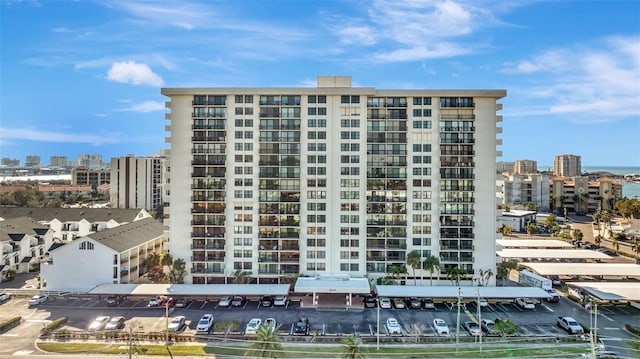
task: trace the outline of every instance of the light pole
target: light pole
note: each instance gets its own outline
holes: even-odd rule
[[[380,298],[377,298],[377,320],[376,339],[376,350],[379,350],[380,340],[380,333],[379,329],[380,325]]]
[[[481,314],[480,295],[480,291],[478,286],[477,291],[477,308],[478,322],[478,326],[480,327],[479,344],[479,348],[481,353],[482,351],[482,334],[483,336],[481,324],[482,323],[481,318]]]
[[[456,335],[456,352],[458,352],[459,342],[460,317],[461,293],[461,292],[460,286],[458,289],[457,306],[457,316]]]

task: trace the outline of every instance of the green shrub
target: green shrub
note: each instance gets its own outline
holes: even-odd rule
[[[234,320],[235,321],[221,321],[214,324],[214,332],[225,332],[235,330],[239,328],[240,327],[238,322]]]
[[[566,296],[568,297],[567,298],[577,303],[581,303],[582,300],[578,297],[574,295],[570,294]]]
[[[640,337],[640,327],[637,327],[629,324],[625,324],[625,329],[635,335],[639,335]]]
[[[4,322],[0,323],[0,332],[2,332],[11,328],[17,325],[21,322],[21,317],[15,317],[11,319]]]
[[[45,326],[42,330],[42,334],[47,334],[63,325],[68,321],[68,317],[61,317],[59,318],[54,320]]]

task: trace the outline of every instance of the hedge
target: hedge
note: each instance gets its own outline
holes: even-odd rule
[[[2,332],[11,328],[17,325],[21,322],[21,318],[22,317],[18,316],[4,322],[0,323],[0,332]]]
[[[625,329],[635,335],[636,335],[640,336],[640,327],[637,327],[629,324],[625,324]]]
[[[42,329],[42,333],[45,334],[51,331],[56,329],[64,324],[68,321],[68,317],[61,317],[59,318],[54,320],[48,324]]]

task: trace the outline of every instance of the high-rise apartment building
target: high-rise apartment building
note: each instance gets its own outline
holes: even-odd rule
[[[135,157],[133,154],[125,157],[111,158],[110,191],[110,203],[112,208],[143,208],[147,210],[156,210],[163,205],[162,192],[164,163],[168,159],[161,157]]]
[[[514,164],[514,174],[533,174],[537,173],[537,161],[533,160],[516,160]]]
[[[185,259],[189,272],[186,283],[221,283],[236,270],[249,271],[257,283],[276,283],[282,276],[334,274],[382,276],[394,266],[405,266],[408,253],[416,249],[423,258],[431,255],[438,256],[441,263],[440,274],[444,277],[448,267],[460,267],[472,278],[489,269],[495,271],[496,163],[500,116],[495,115],[502,106],[496,102],[507,94],[504,90],[386,90],[352,87],[350,76],[319,76],[317,88],[163,88],[162,93],[171,99],[167,102],[171,149],[170,214],[170,250],[173,257]],[[417,276],[430,274],[416,270]]]
[[[577,155],[565,154],[555,156],[554,163],[553,174],[559,176],[570,177],[581,176],[582,173],[581,168],[581,157]]]
[[[18,159],[12,159],[7,157],[3,157],[1,160],[0,164],[3,166],[10,167],[20,167],[20,160]]]
[[[86,167],[93,170],[96,170],[108,168],[110,165],[103,163],[101,154],[79,154],[76,161],[76,166],[81,167]]]
[[[69,160],[67,156],[50,156],[50,166],[55,167],[65,167],[69,166]]]
[[[26,167],[40,167],[41,163],[41,157],[37,155],[28,155],[27,157],[26,155],[25,166]]]
[[[71,185],[91,185],[94,189],[101,185],[110,183],[110,170],[96,170],[83,166],[72,169]]]

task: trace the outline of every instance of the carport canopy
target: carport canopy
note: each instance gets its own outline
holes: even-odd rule
[[[301,277],[297,278],[294,291],[297,293],[331,293],[354,294],[370,294],[371,290],[369,280],[364,277],[351,277],[347,275],[321,275],[314,277]]]
[[[612,257],[600,252],[591,250],[577,249],[570,250],[566,249],[503,249],[496,252],[499,257],[506,258],[547,258],[570,259],[609,259]]]
[[[462,299],[476,298],[509,299],[513,299],[522,297],[527,298],[547,298],[551,297],[547,292],[540,288],[536,287],[518,287],[520,286],[504,287],[466,286],[413,286],[391,285],[376,285],[378,297],[407,297],[430,298],[457,298],[458,294]]]
[[[636,282],[568,282],[567,285],[572,288],[581,290],[601,300],[614,301],[624,300],[629,301],[640,301],[640,283]]]
[[[273,295],[287,295],[291,286],[288,284],[102,284],[94,288],[88,292],[89,294],[108,295],[132,295],[149,296],[156,295],[179,296],[213,296],[236,295],[252,296]]]
[[[549,275],[570,276],[633,276],[640,277],[640,265],[631,263],[530,263],[526,262],[520,264],[529,268],[541,275],[545,276]],[[636,284],[640,287],[640,283]]]
[[[503,248],[571,248],[575,247],[571,244],[561,240],[554,240],[550,239],[546,240],[542,239],[535,240],[521,239],[499,239],[495,241],[497,245]]]

